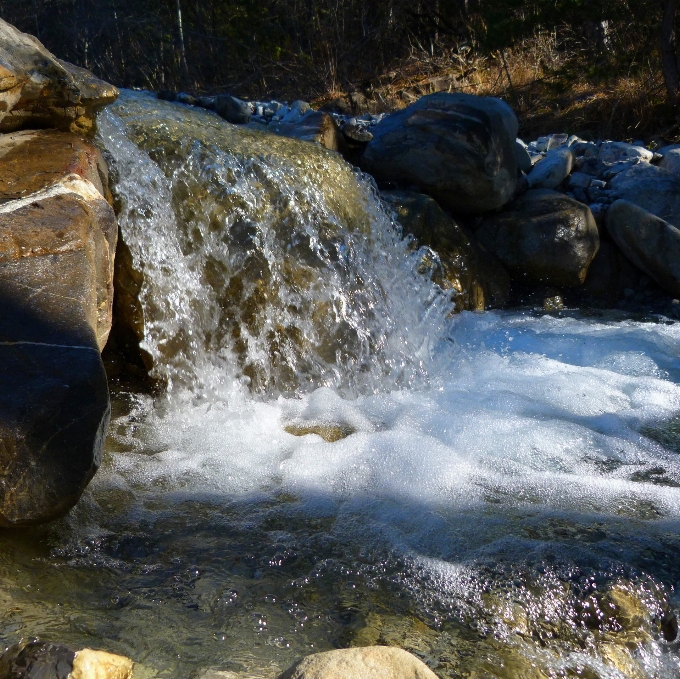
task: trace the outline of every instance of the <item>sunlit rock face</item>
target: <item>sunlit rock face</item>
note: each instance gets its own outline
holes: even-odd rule
[[[94,123],[96,112],[102,107],[116,99],[118,92],[116,88],[92,75],[89,71],[57,59],[34,37],[20,31],[0,18],[0,133],[19,129],[52,127],[85,135],[94,134]]]
[[[100,354],[110,331],[113,296],[113,263],[118,229],[113,211],[105,197],[108,190],[105,168],[98,149],[73,134],[47,130],[13,133],[0,137],[0,296],[4,311],[0,320],[0,455],[2,470],[0,477],[0,525],[39,523],[61,515],[74,505],[99,465],[109,414],[108,389]]]

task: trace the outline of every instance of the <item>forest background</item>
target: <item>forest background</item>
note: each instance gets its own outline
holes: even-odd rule
[[[393,110],[433,91],[456,91],[501,96],[517,110],[523,135],[561,131],[599,138],[677,140],[680,136],[677,102],[680,98],[680,70],[676,40],[679,0],[245,0],[0,0],[0,17],[37,37],[57,56],[89,69],[118,86],[204,94],[229,93],[248,98],[306,99],[319,105],[341,97],[356,109]]]

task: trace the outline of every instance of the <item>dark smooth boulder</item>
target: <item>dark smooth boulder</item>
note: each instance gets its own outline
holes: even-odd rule
[[[3,310],[0,320],[0,525],[11,526],[44,522],[61,516],[73,506],[99,466],[110,412],[108,386],[100,353],[110,330],[113,292],[113,263],[117,237],[115,214],[106,199],[106,176],[98,149],[74,135],[50,130],[19,132],[0,138],[0,299]]]
[[[481,244],[500,259],[507,268],[514,280],[527,283],[563,286],[579,286],[584,282],[590,264],[598,251],[599,237],[596,223],[588,206],[557,192],[545,189],[529,190],[508,206],[507,210],[483,221],[475,234]]]
[[[489,306],[501,306],[507,301],[509,290],[509,278],[500,262],[488,262],[489,256],[482,252],[474,245],[460,226],[429,196],[409,191],[384,191],[380,195],[395,211],[404,233],[412,235],[419,246],[424,245],[430,247],[437,254],[433,262],[427,256],[423,262],[423,269],[431,271],[432,278],[443,290],[453,290],[456,311],[482,310]]]
[[[235,124],[248,124],[252,115],[252,109],[248,103],[230,95],[220,95],[214,98],[214,108],[215,112],[228,122]]]
[[[623,253],[633,264],[652,278],[671,294],[680,298],[680,230],[637,205],[625,200],[618,200],[612,204],[606,215],[606,226],[609,233]]]
[[[0,133],[26,128],[41,128],[50,127],[85,135],[94,135],[95,116],[99,109],[117,98],[118,92],[116,88],[97,78],[87,70],[57,59],[35,38],[20,31],[0,18]]]
[[[361,166],[380,181],[418,187],[421,192],[431,195],[442,205],[456,214],[479,214],[502,207],[514,196],[518,179],[518,166],[515,149],[518,126],[516,116],[510,107],[499,99],[462,94],[440,93],[426,96],[405,109],[388,116],[370,130],[374,136],[361,157]]]

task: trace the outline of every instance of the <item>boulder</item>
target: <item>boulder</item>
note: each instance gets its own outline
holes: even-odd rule
[[[534,188],[509,205],[507,210],[484,220],[476,232],[476,236],[481,244],[500,259],[516,281],[561,286],[580,286],[584,281],[590,264],[597,252],[599,245],[599,237],[596,224],[588,206],[558,192]]]
[[[267,130],[278,135],[290,137],[305,141],[319,144],[333,151],[340,151],[343,147],[342,135],[333,117],[326,113],[313,111],[307,113],[295,123],[288,123],[270,124]]]
[[[650,162],[654,156],[654,152],[642,146],[631,144],[625,142],[605,141],[599,146],[598,157],[601,163],[612,164],[626,160],[636,160],[646,162]]]
[[[380,181],[419,187],[420,191],[433,196],[440,204],[456,213],[477,214],[500,208],[511,199],[517,186],[518,168],[515,147],[518,125],[515,115],[511,108],[499,99],[462,94],[440,93],[426,96],[410,106],[385,118],[371,130],[375,138],[367,145],[361,160],[361,167],[371,173]]]
[[[615,197],[635,204],[676,227],[680,227],[680,176],[660,167],[644,163],[639,163],[618,174],[610,181],[610,186],[615,192]]]
[[[7,132],[29,127],[34,128],[51,127],[80,134],[93,135],[96,111],[116,99],[118,95],[116,88],[92,75],[89,71],[57,59],[36,39],[19,31],[0,18],[0,132]]]
[[[436,675],[420,660],[401,648],[382,646],[370,646],[369,647],[342,649],[315,654],[307,657],[280,675],[280,679],[437,679]]]
[[[0,294],[5,312],[0,318],[0,520],[0,525],[19,525],[44,522],[64,514],[74,504],[99,466],[110,410],[106,377],[100,355],[110,329],[113,292],[113,265],[118,231],[113,211],[107,200],[105,167],[96,148],[74,135],[50,130],[13,133],[0,138]]]
[[[659,150],[659,155],[662,157],[657,166],[677,175],[680,175],[680,145],[670,145]]]
[[[570,148],[566,147],[551,149],[543,159],[534,165],[527,177],[528,187],[538,189],[556,189],[569,175],[571,171],[575,157],[574,151]]]
[[[518,139],[515,143],[515,153],[519,169],[527,175],[532,170],[533,162],[525,144]]]
[[[34,640],[27,642],[21,642],[7,649],[0,659],[0,678],[5,679],[133,679],[133,662],[125,657],[91,649],[86,649],[76,652],[65,646]]]
[[[631,202],[624,200],[618,200],[610,208],[606,217],[606,226],[609,233],[623,253],[633,264],[652,278],[671,294],[680,298],[680,231],[672,225]]]
[[[235,124],[248,124],[252,115],[252,110],[250,104],[230,95],[220,95],[215,97],[213,107],[216,113],[228,122]]]
[[[508,300],[509,278],[500,263],[493,264],[487,261],[488,257],[473,244],[459,225],[429,196],[407,191],[383,191],[380,196],[394,209],[405,234],[411,234],[419,246],[426,245],[436,252],[436,258],[424,258],[423,268],[431,271],[433,279],[443,290],[453,290],[456,310],[484,310],[487,305],[501,306]]]
[[[297,100],[291,104],[289,111],[282,119],[282,123],[296,123],[307,113],[311,110],[310,104],[301,100]]]

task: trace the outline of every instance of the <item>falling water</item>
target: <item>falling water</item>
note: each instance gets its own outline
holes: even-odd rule
[[[680,573],[680,327],[660,317],[638,320],[610,314],[507,312],[451,314],[452,301],[421,272],[424,253],[403,237],[369,179],[321,147],[231,126],[208,113],[128,92],[100,121],[100,137],[110,158],[121,231],[142,280],[143,344],[166,391],[157,397],[115,390],[114,415],[105,463],[76,510],[55,526],[14,538],[11,553],[0,558],[0,577],[7,602],[0,630],[9,642],[29,633],[125,653],[138,661],[140,676],[188,677],[214,667],[233,677],[273,677],[305,654],[342,646],[391,643],[415,652],[442,677],[581,677],[610,679],[678,676],[680,661],[673,620]]]

